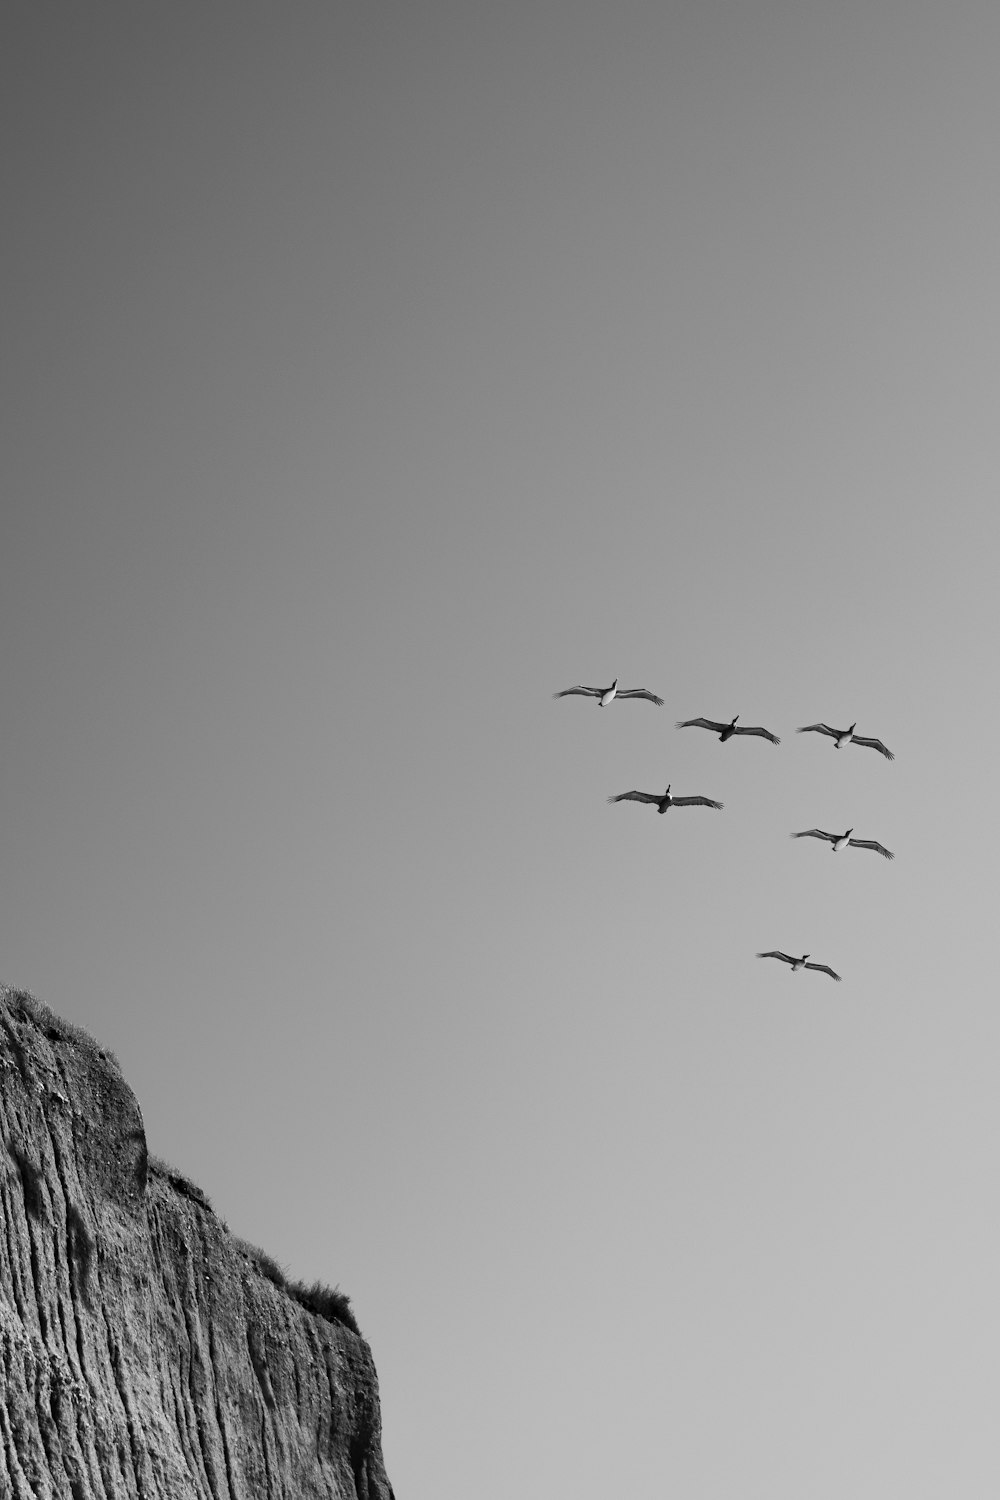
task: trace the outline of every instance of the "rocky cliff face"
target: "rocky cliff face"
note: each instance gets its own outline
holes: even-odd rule
[[[287,1291],[271,1261],[231,1235],[196,1187],[148,1156],[141,1111],[112,1056],[19,991],[0,990],[0,1498],[8,1500],[307,1500],[393,1500],[381,1453],[377,1379],[371,1355],[342,1298],[317,1299],[327,1316],[309,1311]]]

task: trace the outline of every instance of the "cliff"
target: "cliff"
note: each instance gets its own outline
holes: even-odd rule
[[[232,1236],[196,1186],[148,1155],[140,1107],[110,1054],[20,991],[0,990],[0,1496],[8,1500],[308,1500],[393,1500],[381,1453],[377,1379],[369,1348],[356,1329],[346,1296],[320,1288],[289,1287],[268,1256]]]

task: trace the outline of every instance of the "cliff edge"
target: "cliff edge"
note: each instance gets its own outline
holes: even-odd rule
[[[148,1154],[141,1112],[112,1055],[21,991],[0,991],[0,1496],[26,1500],[393,1500],[381,1453],[377,1378],[369,1347],[356,1329],[346,1296],[321,1288],[290,1287],[267,1255],[233,1236],[195,1185]]]

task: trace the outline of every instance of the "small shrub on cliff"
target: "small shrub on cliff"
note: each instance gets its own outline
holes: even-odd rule
[[[319,1281],[309,1284],[300,1281],[288,1284],[287,1289],[290,1295],[305,1308],[329,1322],[342,1324],[360,1335],[361,1331],[350,1304],[350,1298],[337,1287],[332,1289]]]

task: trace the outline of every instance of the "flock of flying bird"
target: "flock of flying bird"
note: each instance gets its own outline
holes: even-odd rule
[[[609,803],[631,801],[653,805],[661,816],[672,807],[703,806],[722,811],[722,803],[701,795],[679,797],[672,794],[669,783],[664,793],[646,792],[633,789],[608,798]],[[663,706],[663,699],[645,688],[620,689],[617,677],[608,688],[577,685],[555,693],[554,697],[583,696],[597,699],[600,708],[608,707],[615,699],[645,699],[658,706]],[[776,746],[780,743],[780,738],[764,727],[740,725],[736,714],[730,722],[724,723],[701,717],[677,722],[676,728],[698,727],[717,734],[721,744],[738,735],[751,735],[764,738]],[[871,850],[890,860],[895,855],[878,841],[851,837],[854,831],[851,827],[841,834],[813,828],[793,833],[792,838],[815,838],[829,843],[834,854],[847,847]],[[856,722],[843,731],[821,722],[800,727],[797,732],[817,732],[833,739],[838,750],[852,744],[877,750],[886,760],[894,760],[894,755],[880,740],[855,734]],[[792,972],[800,972],[803,968],[822,972],[839,982],[842,977],[827,965],[809,962],[809,953],[796,957],[778,949],[756,954],[760,958],[774,958],[790,966]]]

